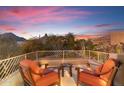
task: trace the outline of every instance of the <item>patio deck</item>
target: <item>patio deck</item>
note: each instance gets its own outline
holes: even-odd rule
[[[64,76],[63,78],[61,74],[61,86],[76,86],[76,81],[77,73],[75,69],[75,67],[81,65],[79,66],[84,65],[85,65],[86,61],[86,58],[85,60],[81,58],[69,58],[71,59],[67,58],[69,59],[64,59],[64,63],[70,63],[74,65],[74,67],[72,69],[72,78],[69,74],[68,68],[65,68],[64,72]],[[6,85],[8,86],[12,85],[23,86],[24,84],[21,76],[19,71],[17,71],[17,72],[12,74],[12,75],[9,76],[11,77],[7,77],[10,79],[0,82],[0,85],[5,86],[3,85],[7,86]],[[41,63],[48,63],[50,67],[53,66],[57,66],[61,63],[62,59],[42,59],[42,61],[40,60]],[[44,66],[43,67],[44,69]]]
[[[98,52],[94,51],[78,50],[63,50],[61,51],[41,51],[29,53],[14,57],[3,60],[0,61],[0,70],[1,68],[0,75],[0,85],[18,86],[22,86],[23,85],[23,81],[20,74],[18,70],[18,65],[21,60],[27,59],[36,60],[41,62],[41,64],[44,63],[48,63],[50,67],[51,66],[56,66],[62,63],[70,63],[76,66],[80,66],[84,65],[92,56],[94,58],[95,56],[96,62],[102,63],[101,62],[107,58],[109,54],[107,53]],[[61,86],[76,86],[76,78],[77,74],[75,70],[75,68],[71,69],[74,71],[72,71],[73,76],[71,77],[70,77],[67,69],[65,69],[65,72],[64,77],[61,77]],[[92,60],[91,61],[92,63]]]
[[[0,82],[0,86],[24,86],[24,83],[21,76],[19,71],[17,71],[17,72],[12,74],[9,78],[9,79],[2,82]],[[73,67],[73,77],[70,76],[68,70],[65,70],[64,73],[64,77],[61,76],[61,86],[76,86],[76,75],[77,77],[76,72]]]

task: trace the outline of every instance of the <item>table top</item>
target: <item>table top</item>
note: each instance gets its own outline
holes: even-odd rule
[[[72,66],[74,64],[68,63],[62,63],[61,66],[68,67],[68,66]]]
[[[39,60],[39,63],[42,64],[48,64],[48,61],[46,60]]]

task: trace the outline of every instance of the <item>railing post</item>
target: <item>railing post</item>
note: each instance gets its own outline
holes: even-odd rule
[[[64,63],[64,59],[65,51],[63,49],[63,59],[62,63]]]
[[[87,51],[83,50],[83,56],[86,57],[86,53],[85,52]]]
[[[90,58],[90,49],[89,51],[89,60]]]
[[[38,60],[38,52],[36,50],[35,55],[37,62]]]
[[[97,60],[99,63],[100,59],[100,54],[101,53],[97,52]]]
[[[27,58],[27,54],[26,53],[24,57],[25,57],[26,60]]]

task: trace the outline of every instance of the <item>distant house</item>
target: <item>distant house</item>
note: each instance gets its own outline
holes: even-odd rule
[[[111,32],[110,35],[110,40],[112,45],[119,44],[120,42],[124,43],[124,31],[113,31],[115,32]]]
[[[106,35],[101,37],[93,39],[92,38],[92,42],[95,44],[100,44],[109,45],[111,41],[110,40],[110,36],[108,35]]]
[[[103,37],[93,39],[93,43],[96,44],[102,44],[100,43],[105,44],[115,45],[120,43],[124,43],[124,30],[122,31],[117,31],[119,30],[115,31],[112,31],[102,36]]]

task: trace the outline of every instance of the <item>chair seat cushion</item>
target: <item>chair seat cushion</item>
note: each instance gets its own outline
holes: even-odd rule
[[[107,84],[105,81],[96,76],[91,75],[86,73],[82,71],[81,73],[80,71],[79,77],[79,81],[80,81],[89,85],[98,86],[106,86]]]
[[[44,77],[40,77],[40,79],[39,79],[35,82],[37,86],[46,86],[51,85],[57,82],[58,81],[59,81],[58,73],[56,72],[53,72],[49,73],[43,76]]]
[[[100,78],[101,78],[106,81],[108,81],[110,77],[112,74],[113,70],[112,70],[111,69],[116,66],[116,61],[115,61],[112,59],[108,59],[104,64],[102,68],[101,73],[107,72],[108,71],[110,72],[105,74],[100,76]],[[112,71],[110,71],[109,70],[110,70]]]

